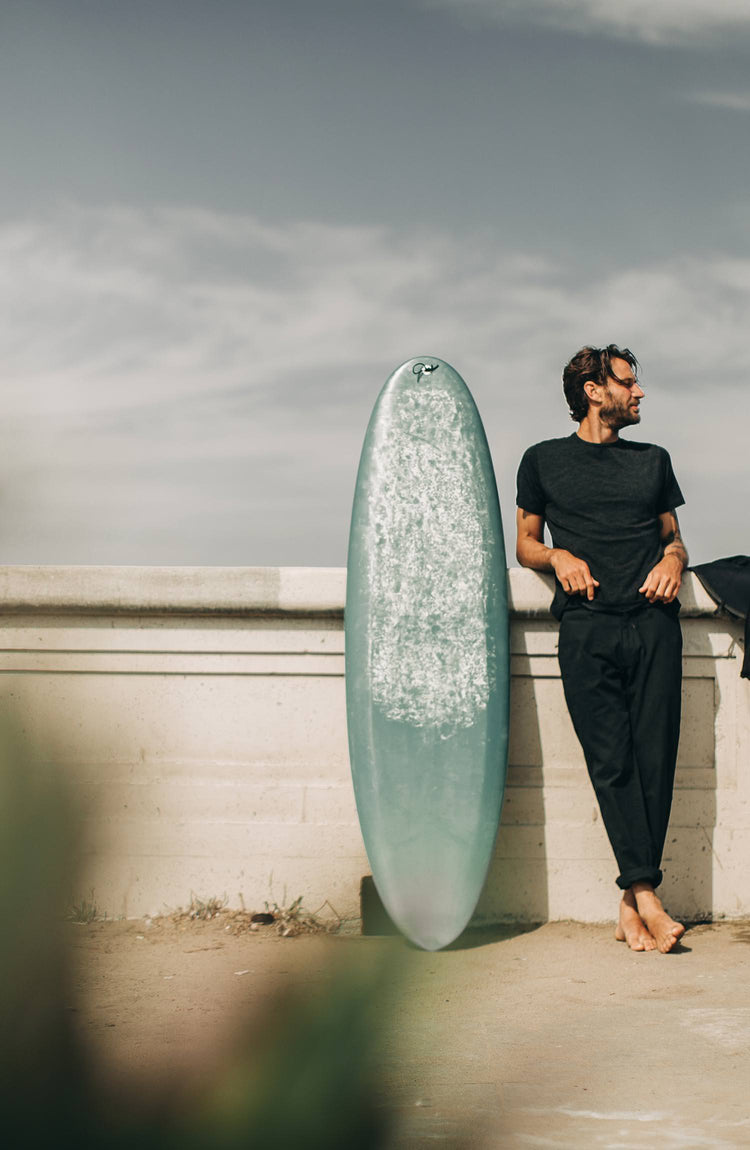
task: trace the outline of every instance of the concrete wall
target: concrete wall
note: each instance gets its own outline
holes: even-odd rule
[[[0,567],[2,710],[18,717],[35,760],[62,767],[84,816],[78,898],[93,889],[97,907],[111,915],[137,916],[188,903],[192,891],[203,898],[227,895],[231,905],[259,909],[265,901],[288,902],[301,895],[311,910],[328,900],[343,918],[358,918],[360,878],[370,872],[359,831],[349,775],[345,719],[343,636],[344,570],[337,569]],[[496,854],[476,916],[484,920],[607,919],[614,913],[616,870],[564,704],[556,657],[557,629],[549,615],[550,579],[514,568],[509,574],[512,603],[512,725],[508,789]],[[673,817],[666,851],[664,891],[672,912],[689,917],[750,915],[750,683],[739,679],[741,627],[714,612],[714,605],[690,575],[683,593],[685,715]]]

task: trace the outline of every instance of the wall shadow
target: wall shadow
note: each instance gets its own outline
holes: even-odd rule
[[[718,626],[723,631],[726,621],[710,617],[683,620],[683,706],[679,752],[671,816],[666,840],[662,868],[665,875],[661,894],[673,915],[691,922],[709,921],[713,917],[715,904],[714,871],[717,860],[714,843],[717,817],[718,756],[717,723],[722,713],[722,691],[719,668],[724,659],[717,659],[709,633]],[[727,630],[727,648],[732,640]]]
[[[549,640],[556,649],[556,626],[553,632],[547,620],[537,623],[519,619],[511,622],[511,674],[508,767],[504,800],[499,832],[484,888],[471,924],[473,929],[480,929],[488,923],[528,924],[530,929],[549,919],[548,868],[540,699],[535,687],[534,659],[539,643],[539,636],[549,636]]]

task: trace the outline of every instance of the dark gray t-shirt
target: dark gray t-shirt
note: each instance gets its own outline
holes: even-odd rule
[[[558,582],[551,611],[559,619],[567,606],[585,606],[597,610],[627,610],[647,601],[638,591],[646,576],[662,556],[659,515],[685,503],[666,451],[659,446],[619,439],[608,445],[589,443],[574,433],[567,437],[544,441],[529,448],[522,458],[517,477],[517,506],[533,514],[543,516],[550,530],[553,546],[567,550],[588,563],[592,576],[600,582],[591,604],[581,595],[567,595]]]

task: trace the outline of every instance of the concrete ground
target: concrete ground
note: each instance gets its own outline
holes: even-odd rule
[[[470,933],[445,952],[426,953],[385,938],[306,935],[282,939],[270,928],[236,934],[221,917],[210,922],[95,923],[67,928],[76,960],[76,1026],[106,1077],[114,1081],[152,1082],[164,1075],[205,1077],[220,1060],[239,1017],[252,1016],[276,993],[291,985],[313,993],[340,964],[364,969],[388,960],[388,981],[395,987],[383,1012],[382,1104],[396,1111],[393,1147],[404,1150],[438,1147],[516,1148],[539,1147],[715,1148],[750,1145],[750,924],[733,922],[692,927],[679,952],[636,954],[614,941],[612,927],[553,922],[537,928]]]

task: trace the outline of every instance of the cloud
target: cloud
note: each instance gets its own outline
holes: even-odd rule
[[[709,107],[742,112],[750,112],[750,92],[706,91],[702,92],[689,93],[686,97],[690,102]]]
[[[0,226],[0,353],[4,367],[4,419],[0,429],[2,520],[0,562],[343,563],[351,495],[364,428],[378,390],[391,370],[413,355],[437,355],[454,364],[471,386],[485,421],[510,515],[515,464],[528,442],[570,429],[559,388],[561,365],[584,342],[628,344],[643,361],[647,400],[642,437],[666,441],[686,460],[703,460],[704,490],[717,496],[732,476],[739,523],[748,410],[746,319],[750,302],[750,259],[683,257],[660,265],[599,267],[589,273],[510,250],[490,233],[467,239],[432,231],[418,233],[311,223],[268,224],[253,217],[174,207],[147,211],[128,207],[68,208]]]
[[[602,35],[671,47],[689,46],[706,39],[723,39],[738,32],[750,30],[750,9],[745,0],[417,0],[423,8],[448,10],[463,19],[500,23],[531,23],[570,33],[588,35]]]

